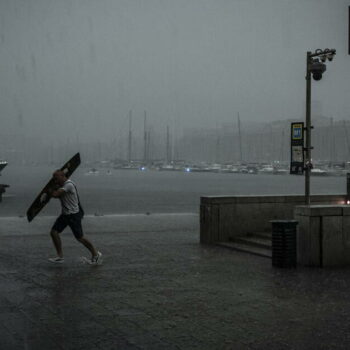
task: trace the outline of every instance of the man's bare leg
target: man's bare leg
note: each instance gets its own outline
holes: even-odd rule
[[[50,232],[53,243],[57,253],[58,257],[63,258],[62,244],[61,241],[60,237],[58,232],[54,230],[50,230],[52,231]]]
[[[88,239],[83,236],[84,237],[78,238],[76,239],[85,246],[90,252],[93,258],[94,257],[98,255],[98,253],[92,244]]]

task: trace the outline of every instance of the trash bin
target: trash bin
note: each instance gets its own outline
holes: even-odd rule
[[[296,227],[298,223],[296,220],[271,220],[272,226],[272,265],[276,267],[285,267],[287,268],[296,267]]]

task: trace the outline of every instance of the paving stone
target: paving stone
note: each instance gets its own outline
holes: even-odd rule
[[[48,235],[2,235],[0,250],[0,334],[2,350],[31,349],[171,349],[309,349],[350,349],[350,305],[349,301],[350,279],[350,268],[332,269],[309,268],[285,269],[274,269],[269,260],[216,247],[200,245],[198,232],[163,232],[99,233],[88,235],[104,254],[104,265],[96,267],[82,264],[80,257],[87,253],[73,238],[63,237],[63,244],[66,260],[63,266],[50,265],[46,260],[54,252]]]

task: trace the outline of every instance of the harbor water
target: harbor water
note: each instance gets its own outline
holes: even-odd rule
[[[304,177],[293,175],[276,175],[254,174],[210,173],[171,171],[141,170],[121,170],[102,168],[95,172],[91,172],[87,168],[79,167],[71,179],[77,183],[80,197],[87,215],[176,213],[199,213],[200,196],[219,195],[259,195],[304,194]],[[39,192],[48,181],[54,168],[47,166],[28,167],[12,166],[5,170],[1,177],[1,182],[10,185],[3,197],[3,201],[0,205],[0,216],[24,216],[27,209]],[[311,181],[311,194],[342,194],[346,192],[346,177],[320,177],[312,176]],[[52,200],[39,215],[56,215],[60,209],[58,200]]]

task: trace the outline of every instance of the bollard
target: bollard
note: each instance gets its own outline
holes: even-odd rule
[[[296,267],[296,227],[298,223],[296,220],[271,220],[272,226],[272,265],[276,267],[285,267],[287,268]]]

